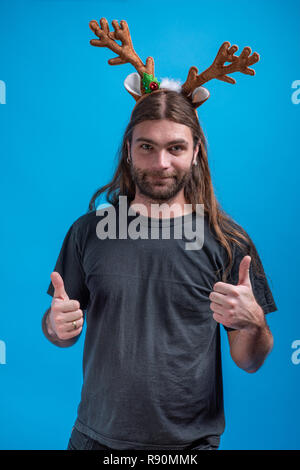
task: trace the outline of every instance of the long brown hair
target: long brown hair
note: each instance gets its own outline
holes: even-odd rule
[[[208,163],[207,148],[207,141],[190,100],[184,95],[173,90],[162,89],[149,94],[146,98],[137,102],[133,110],[130,121],[127,126],[118,153],[118,165],[114,175],[112,181],[99,189],[94,193],[89,203],[89,212],[96,209],[95,200],[107,190],[106,200],[115,207],[118,203],[119,196],[127,196],[128,204],[135,198],[135,185],[132,179],[129,165],[127,161],[128,154],[126,140],[128,139],[131,145],[134,126],[146,120],[153,120],[166,119],[189,126],[191,130],[195,149],[200,140],[200,146],[197,156],[198,165],[193,165],[192,175],[184,189],[184,195],[188,203],[192,205],[193,210],[196,211],[196,204],[204,204],[204,213],[207,214],[210,228],[213,235],[226,250],[228,258],[228,264],[222,275],[222,281],[226,282],[228,274],[233,264],[233,247],[238,245],[242,252],[251,256],[251,263],[257,275],[265,275],[262,265],[257,260],[257,252],[254,244],[244,229],[231,218],[221,207],[215,196]]]

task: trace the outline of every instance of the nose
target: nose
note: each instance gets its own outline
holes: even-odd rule
[[[165,149],[161,149],[163,150],[158,150],[154,153],[153,158],[152,166],[154,170],[155,169],[160,170],[169,168],[170,166],[170,157]]]

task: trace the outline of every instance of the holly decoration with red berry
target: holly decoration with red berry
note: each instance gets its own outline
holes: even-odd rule
[[[142,82],[146,93],[150,93],[155,90],[159,89],[160,85],[160,82],[151,74],[144,72]]]

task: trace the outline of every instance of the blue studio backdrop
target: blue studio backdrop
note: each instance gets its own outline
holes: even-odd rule
[[[291,0],[234,0],[148,2],[144,1],[0,0],[0,49],[1,247],[0,386],[0,449],[65,449],[75,419],[81,391],[84,331],[77,343],[69,348],[57,348],[45,338],[41,329],[41,319],[52,298],[46,293],[53,268],[66,232],[75,219],[87,211],[89,200],[96,189],[110,181],[116,164],[116,155],[135,101],[124,88],[123,81],[135,69],[129,64],[112,67],[106,61],[116,55],[107,49],[90,47],[89,40],[95,37],[89,27],[89,20],[105,17],[108,21],[125,19],[129,25],[135,50],[144,62],[149,55],[155,59],[155,75],[160,79],[167,76],[184,82],[190,66],[196,65],[201,72],[211,64],[221,44],[226,40],[239,46],[238,55],[247,44],[260,54],[261,60],[252,67],[257,71],[254,77],[235,73],[236,85],[214,80],[206,84],[212,96],[197,111],[208,142],[208,157],[216,195],[221,205],[251,236],[261,257],[278,310],[266,316],[274,338],[274,348],[261,368],[255,374],[248,374],[236,366],[230,356],[226,331],[221,329],[226,430],[222,436],[220,449],[299,449],[300,320],[298,308],[299,226],[298,208],[299,202],[300,35],[299,30],[300,2]]]

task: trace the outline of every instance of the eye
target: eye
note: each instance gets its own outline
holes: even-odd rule
[[[176,148],[181,150],[185,150],[184,149],[182,146],[178,145],[171,147],[172,149]],[[177,151],[179,150],[174,150]]]
[[[175,145],[170,148],[170,150],[176,152],[185,150],[184,149],[184,147],[180,145]],[[150,150],[152,148],[150,144],[144,143],[140,145],[140,148],[147,151],[148,150]],[[143,147],[145,146],[149,147],[147,148]]]
[[[144,150],[149,150],[147,147],[146,149],[142,147],[145,146],[145,145],[149,147],[151,147],[150,144],[143,143],[145,144],[141,144],[140,147],[141,148]]]

